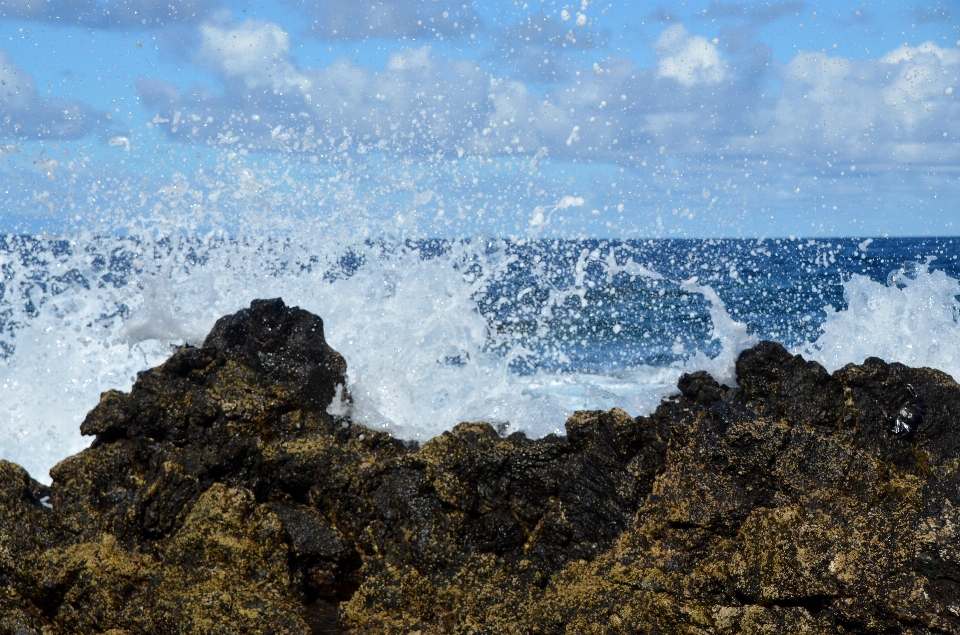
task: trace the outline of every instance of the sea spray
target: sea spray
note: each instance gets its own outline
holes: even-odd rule
[[[889,362],[897,362],[916,367],[930,367],[942,370],[960,379],[960,282],[941,270],[930,271],[928,266],[909,261],[899,268],[891,270],[885,284],[862,275],[853,275],[844,285],[844,299],[847,306],[843,311],[831,306],[825,307],[826,318],[821,328],[823,332],[816,341],[798,348],[798,352],[833,371],[848,363],[860,363],[868,357],[879,357]]]
[[[81,236],[71,239],[7,237],[0,250],[3,281],[0,379],[0,456],[21,463],[40,479],[53,464],[89,443],[78,434],[79,423],[105,389],[128,390],[137,372],[162,362],[176,345],[199,345],[217,318],[247,306],[252,299],[277,297],[322,316],[328,341],[346,357],[353,419],[407,438],[426,440],[461,421],[486,420],[506,431],[521,430],[533,436],[562,431],[565,419],[577,409],[620,407],[634,415],[650,412],[684,372],[705,369],[730,386],[735,381],[733,363],[738,352],[757,339],[775,339],[834,368],[869,355],[937,367],[958,376],[956,245],[951,241],[873,241],[870,258],[861,259],[857,241],[792,241],[432,240],[352,238],[333,232],[305,231],[297,237],[269,236],[237,238],[215,233],[196,238],[169,232],[123,237]],[[918,250],[939,258],[886,284],[888,273],[916,259]]]

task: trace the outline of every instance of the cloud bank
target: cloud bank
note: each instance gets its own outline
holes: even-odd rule
[[[657,70],[642,69],[626,58],[613,58],[577,73],[542,95],[521,80],[495,76],[470,61],[436,55],[428,45],[393,53],[379,73],[343,60],[323,69],[300,69],[290,60],[290,38],[276,23],[249,21],[230,27],[204,25],[198,61],[222,77],[226,90],[216,95],[200,87],[185,93],[160,80],[144,79],[139,86],[142,100],[157,111],[157,123],[176,138],[247,144],[251,147],[290,150],[293,138],[300,142],[296,151],[313,150],[322,138],[338,145],[346,135],[365,147],[419,153],[534,154],[544,149],[556,155],[579,156],[619,155],[653,137],[670,136],[678,114],[688,109],[688,91],[695,87],[714,97],[728,89],[718,84],[726,76],[716,46],[703,38],[692,37],[681,27],[669,29],[657,43],[661,61]],[[711,123],[725,115],[711,104]]]
[[[539,89],[522,79],[499,76],[467,60],[443,56],[426,45],[393,53],[379,72],[343,59],[322,69],[300,68],[291,60],[289,36],[277,23],[250,21],[230,26],[201,25],[202,43],[196,61],[220,76],[226,89],[217,94],[203,87],[181,92],[162,80],[142,79],[138,90],[145,104],[156,112],[157,125],[174,138],[241,147],[313,153],[321,159],[333,152],[381,150],[419,154],[535,155],[613,161],[666,152],[674,156],[714,158],[722,155],[777,158],[812,166],[856,162],[864,169],[885,162],[917,162],[936,167],[956,162],[960,109],[954,91],[960,71],[960,50],[931,43],[899,47],[877,60],[857,61],[825,53],[799,52],[784,68],[750,57],[727,58],[718,42],[691,34],[679,23],[666,28],[652,46],[657,58],[651,68],[640,68],[629,58],[612,56]]]
[[[797,155],[829,152],[846,159],[872,162],[913,163],[948,166],[956,162],[960,129],[960,106],[954,93],[960,74],[960,50],[927,42],[915,47],[901,46],[875,61],[855,61],[822,53],[801,52],[783,69],[783,93],[770,108],[759,112],[753,119],[765,135],[742,141],[745,147]]]

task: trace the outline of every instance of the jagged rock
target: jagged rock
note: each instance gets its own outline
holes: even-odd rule
[[[215,483],[205,492],[193,506],[182,527],[168,543],[163,554],[163,569],[153,593],[155,628],[162,632],[210,633],[260,633],[266,630],[275,633],[310,633],[301,615],[301,605],[293,588],[289,566],[289,550],[280,519],[263,505],[258,505],[251,491]]]
[[[680,378],[679,392],[647,417],[632,418],[621,411],[576,413],[566,424],[566,436],[531,440],[518,433],[503,438],[488,423],[464,423],[419,447],[326,413],[332,399],[344,397],[345,361],[324,343],[321,319],[272,299],[220,320],[200,348],[184,347],[159,367],[140,374],[130,394],[106,392],[81,427],[95,438],[90,448],[56,466],[49,489],[35,482],[19,467],[0,461],[0,635],[82,633],[731,633],[960,633],[960,418],[960,387],[943,373],[870,359],[832,374],[767,341],[739,356],[737,388],[721,386],[702,371]],[[921,422],[904,437],[890,435],[890,420],[915,392],[925,403]]]

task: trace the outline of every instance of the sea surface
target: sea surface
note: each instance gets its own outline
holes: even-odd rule
[[[736,354],[761,339],[772,339],[832,370],[870,356],[940,369],[960,379],[960,238],[883,238],[720,240],[617,240],[333,238],[320,232],[289,233],[283,237],[209,235],[199,238],[173,232],[111,237],[79,232],[70,236],[0,235],[0,457],[21,464],[42,481],[52,465],[90,443],[79,435],[79,424],[105,389],[129,390],[137,372],[159,364],[183,343],[200,344],[218,317],[245,307],[255,298],[280,298],[322,316],[328,341],[347,358],[353,419],[406,438],[426,440],[462,421],[486,420],[506,431],[522,430],[533,437],[563,430],[563,423],[574,410],[619,407],[634,415],[650,413],[683,373],[703,368],[733,386]]]

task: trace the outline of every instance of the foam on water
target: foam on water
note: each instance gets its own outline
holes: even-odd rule
[[[248,305],[251,299],[277,297],[322,316],[328,341],[347,358],[353,420],[423,441],[462,421],[483,420],[535,436],[562,431],[565,419],[577,409],[620,407],[634,415],[651,412],[683,372],[706,369],[723,383],[735,383],[734,362],[738,353],[758,340],[756,330],[734,319],[717,290],[696,277],[670,278],[627,247],[570,248],[570,263],[550,265],[546,256],[517,255],[516,243],[483,240],[430,243],[346,239],[304,232],[324,239],[138,238],[76,237],[71,244],[45,239],[0,252],[4,281],[4,357],[0,361],[0,457],[22,464],[40,479],[54,463],[88,445],[77,429],[83,417],[107,388],[128,390],[136,373],[164,361],[176,344],[199,344],[218,318]],[[960,291],[957,280],[939,271],[907,267],[884,284],[856,274],[843,283],[846,309],[827,308],[819,338],[791,348],[833,369],[872,355],[909,364],[934,366],[960,377]],[[587,346],[587,311],[595,311],[590,337],[600,343],[630,334],[640,343],[656,329],[669,348],[658,363],[630,363],[614,356],[598,369],[571,362],[577,347]],[[650,314],[663,313],[662,299],[671,295],[702,314],[705,332],[669,323],[645,324],[610,309],[626,284],[650,288]],[[744,286],[743,276],[731,267],[726,281]]]
[[[797,352],[824,365],[828,370],[833,371],[851,362],[858,363],[871,356],[908,365],[937,368],[960,379],[960,282],[939,270],[929,271],[927,266],[908,261],[899,269],[891,271],[886,285],[861,275],[853,275],[844,285],[845,311],[826,307],[827,318],[822,327],[823,333],[815,342],[798,348]]]

